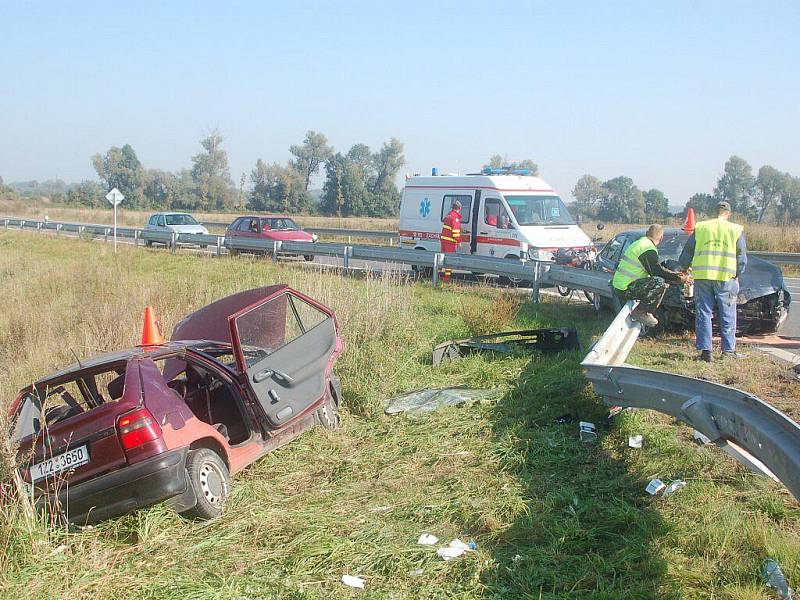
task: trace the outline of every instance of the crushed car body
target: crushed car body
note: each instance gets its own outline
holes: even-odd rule
[[[178,511],[192,518],[211,519],[221,514],[230,484],[230,477],[268,452],[288,442],[316,423],[334,429],[338,423],[339,383],[332,366],[344,347],[333,311],[318,302],[281,284],[241,292],[217,301],[188,316],[176,326],[169,342],[143,340],[143,346],[98,356],[76,363],[23,389],[10,408],[12,442],[19,444],[18,458],[22,478],[30,485],[39,505],[75,524],[91,523],[169,499]]]
[[[748,256],[747,268],[740,278],[737,314],[738,332],[744,334],[765,333],[774,332],[787,316],[791,301],[791,296],[784,283],[782,271],[778,266],[753,256]],[[669,328],[693,329],[695,317],[694,298],[684,296],[681,286],[670,286],[664,296],[657,318]],[[645,229],[621,232],[605,245],[595,261],[594,269],[608,274],[609,283],[625,248],[645,234]],[[658,247],[659,258],[667,268],[676,269],[678,259],[689,237],[688,233],[676,228],[665,228],[663,241]],[[613,300],[605,297],[601,302],[612,306]],[[611,307],[619,311],[620,306]]]

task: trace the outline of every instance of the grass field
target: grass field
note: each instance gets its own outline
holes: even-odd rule
[[[226,515],[211,523],[187,523],[162,505],[80,531],[51,530],[23,516],[19,503],[0,493],[0,596],[7,598],[348,598],[356,594],[338,582],[343,573],[365,577],[368,598],[721,598],[745,600],[768,597],[757,571],[764,557],[775,557],[795,584],[800,583],[800,505],[776,483],[748,474],[715,448],[695,447],[688,429],[654,413],[632,411],[605,425],[606,410],[591,392],[579,369],[582,351],[544,357],[474,357],[436,370],[430,363],[430,350],[439,341],[480,331],[485,321],[509,327],[575,325],[585,346],[606,328],[611,315],[596,316],[588,304],[567,305],[550,298],[537,307],[490,288],[451,288],[440,290],[387,277],[345,278],[329,272],[248,259],[220,259],[123,247],[115,258],[107,245],[0,231],[0,275],[8,305],[0,317],[0,396],[7,404],[21,386],[79,357],[137,343],[143,305],[153,304],[167,332],[186,313],[230,292],[283,281],[337,309],[347,347],[337,366],[344,385],[344,424],[339,433],[316,429],[239,474]],[[755,354],[743,363],[697,366],[688,336],[637,342],[631,362],[718,381],[751,391],[799,418],[800,385],[783,377],[784,367]],[[423,418],[383,417],[379,401],[400,391],[451,385],[499,388],[503,394],[497,403],[441,411]],[[446,563],[415,541],[422,532],[477,542],[476,552]],[[558,425],[554,420],[565,412],[599,424],[601,438],[595,446],[580,443],[576,424]],[[648,497],[643,487],[655,477],[687,480],[689,486],[668,499]],[[644,434],[642,450],[627,449],[628,434]],[[7,480],[11,466],[7,453],[0,464],[0,481]]]

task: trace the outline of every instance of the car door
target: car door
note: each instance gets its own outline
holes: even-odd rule
[[[507,254],[519,255],[519,243],[516,239],[517,235],[502,199],[497,197],[488,197],[484,199],[482,215],[478,223],[477,255],[493,256],[504,259]]]
[[[279,428],[292,421],[323,399],[325,395],[328,366],[338,344],[336,324],[332,313],[307,299],[287,291],[250,306],[229,318],[232,341],[239,371],[246,375],[246,383],[256,406],[271,427]]]

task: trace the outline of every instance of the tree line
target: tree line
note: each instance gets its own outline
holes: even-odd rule
[[[681,217],[691,206],[699,216],[709,216],[715,214],[715,206],[720,200],[729,202],[733,211],[748,221],[787,224],[800,220],[800,178],[781,171],[769,165],[762,166],[754,176],[751,166],[743,159],[734,155],[728,159],[711,193],[696,193],[687,201]],[[576,213],[585,217],[614,222],[645,223],[670,217],[669,200],[663,192],[657,189],[643,191],[636,186],[631,178],[623,176],[603,181],[588,173],[579,179],[572,191],[575,200],[573,207]]]
[[[174,172],[144,167],[130,144],[111,148],[90,158],[99,180],[87,180],[70,186],[59,180],[52,182],[24,182],[13,187],[0,186],[0,192],[25,196],[45,196],[55,202],[84,207],[105,207],[105,194],[116,186],[125,196],[125,207],[133,210],[174,209],[210,212],[250,209],[254,211],[380,217],[397,215],[401,195],[394,181],[405,161],[402,143],[393,138],[374,153],[366,144],[356,144],[346,153],[336,152],[323,133],[308,131],[302,142],[289,148],[292,158],[285,163],[267,163],[259,158],[248,176],[242,173],[237,185],[231,178],[227,153],[222,146],[224,139],[215,129],[200,141],[201,150],[191,158],[191,167]],[[326,177],[319,202],[309,191],[311,180],[323,167]]]

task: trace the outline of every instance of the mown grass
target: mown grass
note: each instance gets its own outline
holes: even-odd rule
[[[236,478],[229,510],[212,523],[187,523],[162,505],[81,531],[50,530],[22,518],[18,503],[0,499],[0,594],[15,598],[344,598],[357,594],[338,583],[343,573],[364,576],[370,598],[762,598],[766,593],[758,577],[758,566],[765,556],[778,558],[791,581],[800,582],[800,506],[775,483],[747,474],[716,449],[694,446],[688,429],[651,412],[625,413],[607,425],[606,410],[591,393],[578,367],[583,351],[534,357],[475,356],[434,370],[429,361],[434,343],[481,328],[468,306],[483,307],[489,322],[505,323],[508,304],[495,290],[451,287],[443,291],[386,277],[355,279],[253,259],[223,259],[122,248],[116,259],[104,244],[0,231],[0,276],[9,306],[0,316],[0,392],[5,404],[21,386],[80,356],[133,344],[138,337],[142,306],[153,303],[167,332],[183,314],[231,291],[283,281],[331,305],[339,314],[347,349],[339,363],[346,405],[341,432],[316,430],[256,463]],[[780,379],[783,367],[754,356],[743,363],[698,371],[688,337],[638,342],[632,361],[657,368],[696,374],[749,389],[791,411],[800,397],[799,384]],[[498,403],[445,410],[420,418],[382,416],[379,400],[401,391],[447,385],[502,388]],[[608,314],[597,318],[588,305],[568,305],[549,299],[538,307],[522,304],[509,327],[576,325],[585,346],[607,326]],[[421,532],[476,541],[478,551],[446,563],[415,542]],[[688,487],[667,499],[648,497],[643,486],[654,477],[687,479]],[[560,426],[555,419],[564,414],[597,423],[602,436],[595,446],[578,441],[576,422]],[[646,440],[642,450],[627,449],[627,435],[641,432]]]

